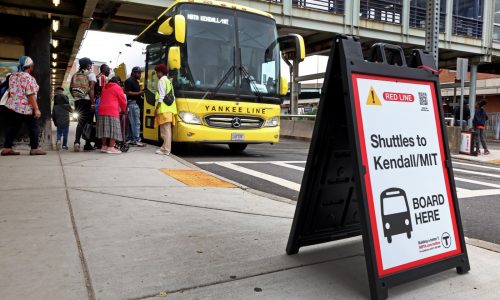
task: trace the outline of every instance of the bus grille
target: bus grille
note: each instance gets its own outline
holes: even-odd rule
[[[256,129],[261,128],[264,122],[263,118],[251,116],[243,116],[221,115],[209,115],[204,118],[206,124],[210,127],[220,128],[243,129]]]

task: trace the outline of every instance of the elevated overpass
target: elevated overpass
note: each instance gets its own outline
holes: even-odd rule
[[[425,1],[395,0],[360,0],[356,1],[344,0],[229,0],[228,2],[249,6],[271,13],[276,19],[280,34],[298,33],[304,36],[308,54],[326,54],[331,46],[332,39],[335,34],[350,34],[360,36],[365,50],[375,42],[385,42],[399,44],[408,49],[424,46],[425,32]],[[493,61],[500,61],[500,41],[493,40],[494,16],[495,11],[493,0],[471,0],[468,7],[454,8],[460,0],[442,0],[439,41],[439,53],[440,67],[449,67],[454,65],[457,57],[469,57],[475,63],[485,63]],[[99,0],[94,11],[94,19],[89,29],[132,34],[137,34],[167,7],[175,1],[169,0]]]

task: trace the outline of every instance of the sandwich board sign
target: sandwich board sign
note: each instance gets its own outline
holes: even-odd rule
[[[369,61],[365,62],[359,41],[355,37],[337,36],[330,57],[310,150],[287,249],[287,254],[297,254],[300,247],[341,239],[362,234],[371,295],[374,300],[388,298],[388,288],[412,280],[453,268],[460,274],[468,272],[470,268],[464,240],[456,192],[441,103],[438,78],[435,73],[432,55],[421,50],[414,50],[407,64],[401,47],[384,44],[374,44]]]

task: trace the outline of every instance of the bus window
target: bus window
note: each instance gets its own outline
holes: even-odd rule
[[[279,53],[279,46],[276,40],[277,33],[275,26],[269,26],[269,20],[246,14],[238,14],[238,23],[239,29],[238,33],[241,52],[241,59],[242,67],[246,68],[255,84],[252,86],[252,91],[257,88],[259,92],[265,95],[275,95],[278,89],[279,79],[279,73],[278,75],[280,58]],[[244,88],[242,92],[248,92]],[[266,55],[267,50],[270,54]],[[245,79],[244,73],[242,76]]]
[[[185,74],[186,81],[177,82],[179,89],[188,88],[187,83],[191,87],[195,87],[203,91],[215,88],[228,72],[233,72],[225,81],[219,90],[223,91],[227,89],[234,91],[235,81],[235,72],[231,71],[235,63],[235,23],[234,16],[226,11],[208,7],[197,7],[197,9],[186,9],[185,13],[187,22],[187,63],[182,66],[181,74]]]
[[[383,214],[385,215],[389,215],[398,213],[402,213],[407,211],[406,202],[405,198],[401,196],[395,196],[397,197],[384,198],[383,201],[384,201],[383,205],[384,209]]]

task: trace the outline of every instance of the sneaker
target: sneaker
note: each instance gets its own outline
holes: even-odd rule
[[[476,155],[479,155],[477,156],[481,155],[481,151],[479,150],[477,150],[476,153]]]
[[[58,152],[61,148],[61,141],[59,140],[57,141],[56,142],[56,149]]]
[[[129,144],[131,146],[136,146],[137,145],[136,141],[130,140],[125,143]]]
[[[80,143],[74,143],[74,152],[80,152]]]
[[[159,149],[154,153],[161,155],[168,155],[166,156],[170,155],[170,152]]]
[[[136,141],[135,144],[135,146],[140,147],[144,147],[147,146],[143,143],[139,141]]]
[[[106,153],[111,154],[120,154],[123,153],[119,150],[113,147],[108,147]]]
[[[94,151],[96,148],[91,145],[87,144],[84,146],[84,151]]]
[[[69,150],[68,146],[67,145],[63,145],[62,148],[62,150]]]
[[[105,153],[107,153],[107,151],[109,148],[107,146],[103,145],[102,146],[100,150],[100,152]]]
[[[490,154],[490,151],[486,149],[485,151],[484,149],[484,155],[486,155]]]

